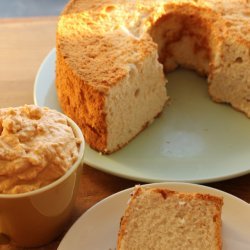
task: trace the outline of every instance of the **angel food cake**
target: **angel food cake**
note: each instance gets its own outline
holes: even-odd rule
[[[34,105],[26,105],[21,107],[0,109],[0,194],[13,194],[22,193],[35,190],[51,183],[59,178],[71,167],[78,157],[80,139],[76,138],[72,129],[68,123],[67,118],[59,112],[45,108],[41,108]]]
[[[143,188],[139,186],[136,187],[122,218],[117,243],[117,250],[145,250],[149,249],[160,250],[164,250],[168,249],[175,250],[192,250],[196,249],[203,250],[222,250],[222,244],[221,225],[222,225],[221,216],[223,198],[207,194],[193,193],[184,193],[178,192],[164,188]]]
[[[169,72],[181,66],[194,70],[207,77],[209,94],[214,101],[228,104],[250,116],[250,2],[246,0],[163,0],[157,1],[107,0],[103,1],[71,0],[60,17],[57,28],[56,51],[56,85],[59,102],[64,112],[78,123],[84,134],[86,141],[92,148],[104,153],[111,153],[123,147],[158,116],[162,111],[168,99],[164,72]]]

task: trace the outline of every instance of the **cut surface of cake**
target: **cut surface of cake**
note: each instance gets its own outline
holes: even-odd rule
[[[127,207],[121,220],[117,243],[117,250],[169,250],[217,250],[222,249],[222,245],[221,226],[222,224],[221,217],[223,198],[207,194],[195,193],[184,193],[171,190],[164,188],[145,188],[136,186]]]
[[[164,72],[169,72],[180,66],[192,69],[207,77],[209,94],[214,101],[228,103],[236,109],[241,111],[250,117],[250,45],[250,2],[246,0],[161,0],[157,1],[141,0],[134,1],[110,0],[71,0],[61,15],[58,23],[56,43],[56,85],[58,97],[62,110],[80,126],[84,134],[86,142],[94,149],[103,153],[112,153],[126,145],[161,113],[168,99]]]

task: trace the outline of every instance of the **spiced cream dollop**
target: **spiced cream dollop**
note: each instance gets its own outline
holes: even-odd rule
[[[61,177],[72,165],[77,160],[80,141],[75,135],[66,117],[62,114],[54,110],[47,108],[43,108],[33,105],[26,105],[21,107],[9,108],[4,108],[0,109],[0,194],[13,194],[22,193],[35,190],[51,183]]]

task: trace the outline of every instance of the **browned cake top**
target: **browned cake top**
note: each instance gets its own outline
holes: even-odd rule
[[[245,43],[250,44],[250,1],[246,0],[224,0],[220,1],[216,0],[198,0],[194,1],[186,0],[166,0],[152,1],[146,0],[142,1],[136,0],[125,1],[119,0],[95,0],[91,1],[85,0],[72,0],[67,6],[61,16],[58,24],[57,35],[57,44],[58,52],[62,53],[65,61],[76,74],[82,78],[85,83],[97,86],[102,90],[114,85],[126,76],[130,70],[131,66],[135,65],[139,68],[145,58],[153,53],[157,47],[147,32],[156,21],[160,17],[177,5],[189,4],[201,8],[207,8],[217,16],[222,27],[222,33],[226,35],[231,35]]]

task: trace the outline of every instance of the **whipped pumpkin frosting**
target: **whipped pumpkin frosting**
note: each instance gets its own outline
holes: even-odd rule
[[[54,110],[38,107],[34,105],[26,105],[21,107],[0,109],[0,193],[5,194],[13,194],[22,193],[38,189],[60,178],[72,165],[76,160],[78,156],[78,148],[80,140],[76,138],[73,131],[64,115]]]

